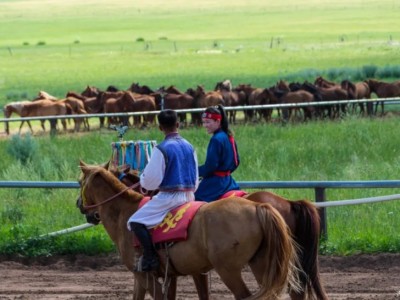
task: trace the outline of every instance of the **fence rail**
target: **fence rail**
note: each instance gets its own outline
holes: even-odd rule
[[[327,237],[328,235],[326,216],[326,207],[359,204],[400,199],[400,194],[386,196],[358,199],[334,201],[326,202],[326,189],[333,188],[400,188],[400,180],[376,180],[374,181],[239,181],[238,184],[241,189],[314,189],[316,206],[320,208],[319,212],[321,219],[321,233]],[[79,183],[74,181],[59,182],[55,181],[0,181],[0,188],[52,188],[75,189],[80,187]],[[82,225],[60,231],[53,234],[66,233],[89,228],[90,225]]]

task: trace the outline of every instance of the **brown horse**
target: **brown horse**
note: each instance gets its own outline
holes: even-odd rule
[[[265,191],[257,191],[244,196],[246,199],[260,203],[268,203],[278,210],[281,215],[290,229],[292,236],[299,246],[300,250],[299,257],[299,263],[296,267],[301,270],[300,277],[300,282],[301,290],[290,289],[290,295],[292,300],[302,300],[309,299],[328,300],[327,295],[322,285],[319,272],[318,257],[320,230],[320,221],[318,211],[314,204],[305,200],[291,201],[271,192]],[[136,185],[136,190],[140,191],[138,172],[127,167],[121,168],[109,168],[109,163],[103,166],[108,169],[128,187]],[[208,299],[208,280],[207,275],[193,276],[200,298],[201,299]]]
[[[250,94],[248,98],[248,105],[252,106],[255,105],[263,105],[272,104],[273,99],[271,99],[268,89],[259,88],[255,88]],[[251,121],[255,120],[256,121],[261,120],[262,118],[267,122],[271,120],[273,109],[271,108],[267,109],[248,110],[247,112],[248,120]]]
[[[370,99],[371,95],[371,91],[369,85],[365,82],[360,82],[354,83],[348,80],[343,80],[341,83],[341,87],[347,91],[349,95],[349,99]],[[360,102],[358,105],[360,109],[360,115],[364,115],[365,112],[364,103]],[[366,106],[367,106],[367,115],[372,115],[372,106],[370,102],[368,102]],[[353,105],[353,112],[355,111],[356,105]]]
[[[223,98],[225,105],[225,107],[229,106],[236,107],[234,106],[244,105],[244,102],[241,103],[241,99],[239,93],[235,92],[232,88],[232,84],[230,80],[225,80],[221,82],[217,82],[216,87],[215,85],[214,91],[216,91],[220,92]],[[228,120],[231,124],[236,122],[236,110],[231,110],[227,112],[228,116]]]
[[[251,93],[256,89],[250,85],[252,84],[239,84],[239,85],[233,88],[233,90],[238,96],[240,105],[245,105],[243,106],[249,105],[249,98],[251,94]],[[246,122],[252,119],[252,118],[254,114],[254,110],[249,110],[245,109],[244,111],[245,121]]]
[[[79,115],[83,115],[87,114],[87,111],[85,110],[84,103],[83,101],[77,98],[73,97],[68,97],[64,99],[58,100],[59,102],[68,104],[71,108],[72,110],[72,114]],[[80,130],[81,125],[83,122],[84,128],[84,129],[89,130],[90,130],[90,128],[89,123],[87,118],[74,118],[74,122],[75,124],[74,128],[74,132],[79,132]]]
[[[95,97],[99,94],[100,90],[99,88],[92,86],[87,86],[84,91],[82,91],[81,95],[88,98]]]
[[[212,91],[206,92],[202,86],[197,86],[197,88],[196,89],[190,88],[186,91],[187,94],[193,97],[194,101],[194,108],[205,108],[211,106],[216,106],[220,104],[225,105],[225,103],[223,97],[221,93],[216,91]],[[197,125],[201,125],[201,113],[192,113],[192,120],[193,124]]]
[[[280,90],[275,87],[270,88],[265,90],[269,95],[269,96],[274,102],[282,104],[300,104],[310,102],[315,102],[315,96],[311,93],[305,90],[289,91]],[[311,120],[315,114],[315,110],[314,106],[304,106],[300,108],[303,110],[303,115],[304,121]],[[285,123],[291,120],[292,114],[294,110],[299,109],[296,107],[282,108],[282,118]]]
[[[151,88],[146,85],[140,86],[139,83],[132,83],[128,90],[134,93],[150,95],[151,94],[155,92],[151,89]]]
[[[157,110],[167,109],[180,110],[190,109],[194,107],[194,98],[186,93],[183,93],[171,85],[168,89],[162,87],[152,94],[155,98]],[[187,118],[186,113],[179,113],[178,111],[179,119],[181,124],[187,125]]]
[[[237,197],[233,197],[226,201],[223,200],[205,204],[199,209],[190,226],[187,240],[175,243],[168,250],[168,259],[165,253],[160,254],[163,261],[169,260],[170,267],[175,269],[172,277],[183,275],[199,275],[210,270],[214,269],[228,288],[234,295],[235,299],[277,299],[285,288],[288,282],[298,289],[296,264],[297,260],[296,250],[286,224],[279,213],[271,205],[257,203]],[[129,270],[133,270],[134,249],[132,243],[132,233],[128,231],[126,224],[128,219],[138,208],[139,203],[143,195],[134,191],[130,190],[111,173],[101,166],[90,166],[80,162],[82,172],[80,180],[81,190],[77,203],[82,213],[86,215],[88,221],[94,221],[95,217],[101,221],[110,237],[118,248],[123,261]],[[162,288],[159,282],[150,278],[166,275],[161,272],[157,274],[134,273],[136,281],[157,299],[162,298]],[[249,265],[257,281],[260,285],[260,289],[252,296],[241,276],[242,267]],[[134,300],[144,297],[143,288],[136,288],[134,292]],[[149,285],[150,281],[154,286]]]
[[[31,102],[21,102],[17,105],[10,105],[5,111],[5,112],[10,110],[10,108],[14,109],[13,113],[19,111],[19,113],[22,118],[27,117],[36,117],[49,116],[64,115],[68,115],[72,114],[72,109],[69,104],[45,99],[46,100],[39,100]],[[55,133],[57,123],[57,119],[50,119],[49,121],[51,125],[51,131]],[[67,130],[66,119],[62,118],[61,122],[65,131]],[[45,131],[44,120],[41,120],[41,126],[44,132]],[[29,121],[27,121],[29,128],[33,134],[33,130]],[[19,130],[20,134],[23,125],[25,121],[22,121]],[[15,109],[18,106],[18,110]]]
[[[17,115],[21,116],[21,112],[23,105],[30,103],[32,102],[30,101],[20,101],[16,102],[13,102],[6,104],[3,108],[4,117],[6,118],[10,118],[13,113],[17,114]],[[7,120],[5,123],[5,131],[8,136],[9,134],[9,125]],[[29,128],[32,128],[30,123],[29,121],[25,121],[28,123]],[[44,126],[44,121],[40,121],[42,122],[42,129]]]
[[[383,98],[400,97],[400,81],[389,83],[373,79],[369,79],[365,81],[368,85],[371,91],[371,92],[376,94],[378,98]],[[381,113],[383,116],[384,112],[384,101],[378,101],[376,104],[374,114],[376,114],[378,109],[379,103],[381,106]]]
[[[321,76],[319,76],[315,79],[314,83],[316,86],[326,88],[337,86],[339,86],[338,84],[332,81],[330,81],[326,79]]]

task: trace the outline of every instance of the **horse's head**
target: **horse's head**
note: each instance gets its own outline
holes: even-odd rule
[[[85,90],[81,93],[82,96],[87,97],[96,97],[100,91],[97,87],[91,86],[87,86]]]
[[[80,167],[82,171],[81,177],[80,177],[79,181],[81,188],[79,197],[77,198],[76,205],[80,212],[85,215],[87,222],[96,225],[100,223],[100,216],[97,209],[89,209],[88,207],[95,204],[92,200],[86,193],[87,184],[92,178],[96,174],[91,171],[91,166],[87,165],[82,161],[80,161]]]

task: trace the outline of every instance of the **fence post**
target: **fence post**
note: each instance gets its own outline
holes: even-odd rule
[[[325,207],[321,207],[319,208],[319,212],[321,223],[321,234],[327,241],[328,236],[326,218],[326,209]],[[316,202],[325,202],[326,198],[326,195],[325,188],[317,187],[315,189],[315,196]]]

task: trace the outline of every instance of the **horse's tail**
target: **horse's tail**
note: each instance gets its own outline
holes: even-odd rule
[[[247,299],[276,299],[289,284],[299,291],[300,289],[298,282],[296,265],[298,264],[297,249],[294,241],[291,237],[290,231],[284,220],[277,210],[273,208],[270,204],[265,203],[257,205],[257,215],[264,233],[264,240],[260,250],[263,254],[264,263],[263,264],[264,268],[262,278],[261,287],[259,291]]]
[[[314,299],[323,300],[328,299],[325,291],[321,283],[318,260],[320,229],[320,220],[317,208],[310,202],[305,200],[304,200],[299,201],[290,201],[291,205],[291,209],[295,216],[296,222],[295,229],[292,233],[293,237],[300,248],[299,255],[299,279],[303,288],[303,292],[308,294],[308,299]]]

